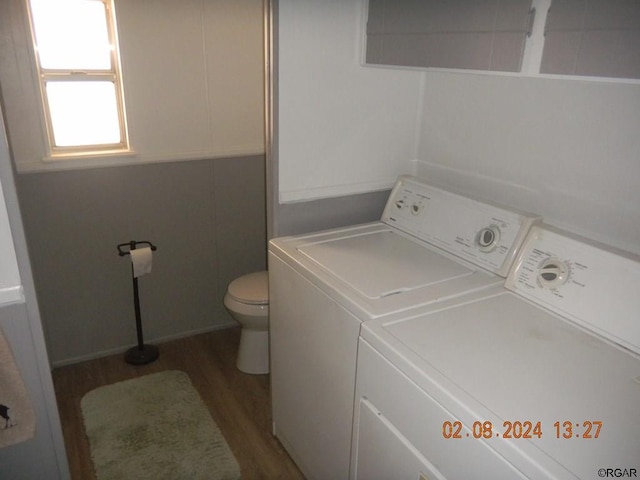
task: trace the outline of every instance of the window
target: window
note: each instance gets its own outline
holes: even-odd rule
[[[29,0],[33,39],[51,158],[128,151],[128,145],[116,34],[113,0]]]

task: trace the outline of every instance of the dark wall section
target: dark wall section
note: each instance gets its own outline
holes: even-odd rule
[[[246,157],[18,175],[17,182],[26,233],[51,361],[55,364],[69,363],[121,350],[136,343],[130,261],[117,255],[116,244],[133,240],[150,240],[159,246],[154,255],[152,273],[139,279],[140,295],[145,341],[182,336],[234,323],[222,303],[227,284],[238,275],[265,268],[265,186],[264,155]]]

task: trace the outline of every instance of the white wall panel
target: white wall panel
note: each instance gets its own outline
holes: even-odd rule
[[[204,60],[205,48],[201,24],[202,0],[184,0],[180,2],[169,0],[148,0],[126,1],[116,1],[116,6],[127,114],[132,148],[144,156],[175,156],[181,154],[202,153],[210,148],[207,97],[206,64]]]
[[[424,93],[424,113],[420,138],[418,173],[448,185],[543,215],[545,220],[640,254],[640,134],[640,84],[461,74],[455,73],[428,73]]]
[[[365,0],[333,1],[299,0],[281,0],[279,4],[279,176],[280,201],[285,202],[350,194],[389,188],[398,174],[412,171],[414,167],[416,126],[420,105],[418,101],[421,77],[419,72],[362,67]]]
[[[207,93],[210,116],[211,143],[214,151],[220,149],[227,154],[264,153],[264,103],[263,80],[264,76],[263,39],[263,13],[261,0],[206,0],[204,4],[204,37],[206,48],[205,55],[207,72]]]

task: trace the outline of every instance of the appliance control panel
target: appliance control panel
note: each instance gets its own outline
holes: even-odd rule
[[[404,176],[399,178],[391,193],[382,217],[382,221],[418,238],[501,276],[506,276],[513,262],[518,250],[531,226],[539,221],[540,217],[484,202],[441,189],[428,184],[414,177]]]
[[[524,244],[520,255],[504,286],[516,293],[561,315],[640,354],[640,323],[637,316],[640,311],[640,257],[618,251],[545,225],[533,227]]]

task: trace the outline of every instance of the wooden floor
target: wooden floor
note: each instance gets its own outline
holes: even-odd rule
[[[238,327],[159,344],[160,355],[158,360],[146,366],[135,366],[125,363],[121,354],[54,369],[53,377],[71,473],[73,480],[88,480],[95,479],[88,442],[84,430],[80,406],[80,402],[85,393],[97,387],[140,376],[166,370],[180,370],[186,372],[218,425],[240,465],[243,480],[260,479],[274,479],[295,480],[304,478],[279,442],[271,433],[271,415],[268,375],[249,375],[236,370],[235,361],[240,331]]]

